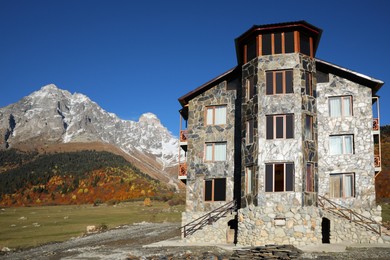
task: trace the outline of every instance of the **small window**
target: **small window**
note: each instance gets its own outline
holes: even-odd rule
[[[292,70],[287,70],[285,71],[270,71],[266,72],[266,94],[268,95],[281,94],[293,93],[293,74]]]
[[[249,100],[252,99],[255,94],[255,89],[254,80],[252,76],[251,78],[250,78],[246,80],[245,89],[245,98],[247,102]]]
[[[225,105],[221,106],[208,106],[206,109],[206,125],[222,125],[226,124],[226,118],[227,110]]]
[[[314,185],[314,167],[313,163],[307,163],[306,168],[306,192],[312,192],[316,191],[314,189],[315,186]]]
[[[218,161],[226,161],[226,143],[224,142],[219,142],[217,143],[206,143],[205,146],[205,161],[209,162]]]
[[[272,49],[271,34],[263,34],[262,37],[262,55],[271,55],[272,53]]]
[[[274,54],[278,54],[282,53],[282,34],[280,33],[275,33],[273,34],[274,36]]]
[[[257,56],[256,49],[256,39],[252,39],[254,40],[249,41],[246,46],[246,62],[248,62],[255,58]]]
[[[337,135],[333,136],[330,136],[329,141],[329,147],[330,155],[347,154],[353,154],[354,147],[353,144],[353,135]]]
[[[288,114],[284,115],[270,115],[266,116],[266,139],[290,139],[294,138],[294,115],[292,114]]]
[[[225,201],[226,199],[226,178],[215,178],[217,179],[205,180],[205,201]]]
[[[306,72],[304,73],[305,77],[305,94],[311,96],[313,96],[312,78],[312,74],[310,72]]]
[[[309,115],[306,115],[305,118],[305,140],[313,140],[313,117]]]
[[[274,164],[266,164],[265,187],[265,192],[277,192],[294,191],[294,163],[276,163]]]
[[[311,56],[310,45],[310,37],[305,34],[301,32],[300,33],[300,51],[301,53],[306,55]]]
[[[252,194],[254,190],[254,171],[254,167],[252,166],[248,166],[247,168],[246,166],[245,183],[245,194]]]
[[[331,174],[330,177],[330,196],[333,198],[343,198],[354,197],[355,195],[355,181],[354,174],[352,173],[347,173],[345,174]]]
[[[285,53],[294,53],[295,49],[294,40],[294,32],[286,32],[285,34],[284,32],[285,42]]]
[[[254,141],[254,120],[252,119],[253,120],[248,120],[246,123],[246,144],[249,145],[247,144],[252,144]]]
[[[338,97],[329,97],[329,109],[330,117],[341,117],[352,116],[352,96],[340,96]]]

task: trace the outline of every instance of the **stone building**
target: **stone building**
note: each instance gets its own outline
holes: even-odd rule
[[[377,92],[384,82],[319,59],[315,57],[322,30],[304,21],[283,23],[254,26],[236,39],[237,66],[179,98],[181,109],[180,153],[185,153],[186,160],[180,163],[179,177],[186,185],[186,211],[182,214],[183,237],[187,242],[236,243],[243,245],[290,244],[298,245],[345,242],[376,243],[389,242],[390,238],[381,232],[381,208],[375,204],[375,174],[380,171],[379,112]]]

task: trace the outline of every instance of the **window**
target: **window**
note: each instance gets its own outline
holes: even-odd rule
[[[261,37],[261,54],[259,55],[267,55],[285,53],[291,53],[295,52],[294,36],[294,32],[279,32],[277,33],[262,34]]]
[[[206,108],[206,125],[221,125],[226,124],[226,118],[227,110],[225,105],[221,106],[210,106]]]
[[[225,142],[222,142],[218,143],[206,143],[205,148],[205,161],[225,161],[226,159],[226,144]]]
[[[305,118],[305,140],[313,140],[313,117],[309,115],[306,115]]]
[[[272,115],[266,116],[266,139],[289,139],[294,138],[294,115],[292,114],[288,114],[284,115]]]
[[[347,173],[345,174],[331,174],[330,177],[330,196],[333,198],[341,198],[354,197],[355,195],[355,185],[354,174],[352,173]]]
[[[341,96],[339,97],[329,97],[329,109],[330,117],[339,117],[352,116],[352,96]]]
[[[310,72],[306,72],[304,73],[305,81],[305,94],[311,96],[313,96],[312,79],[312,74]]]
[[[205,180],[205,201],[225,201],[226,199],[226,178],[215,178],[217,179]]]
[[[248,62],[253,59],[257,56],[257,52],[256,50],[257,46],[256,43],[256,39],[251,39],[246,45],[246,62]]]
[[[269,95],[280,94],[293,93],[293,74],[292,70],[286,70],[284,71],[270,71],[266,72],[266,94]]]
[[[294,163],[276,163],[274,164],[266,164],[265,188],[265,192],[277,192],[294,191]]]
[[[255,90],[254,79],[252,78],[250,78],[246,80],[245,91],[245,97],[246,101],[250,100],[255,94]]]
[[[252,144],[254,141],[254,120],[248,120],[246,123],[246,144]]]
[[[336,136],[330,136],[329,141],[329,147],[330,155],[345,154],[352,154],[353,152],[353,135],[338,135]]]
[[[314,192],[314,167],[313,163],[307,163],[306,168],[306,192]]]
[[[252,194],[255,188],[254,185],[255,184],[254,179],[254,167],[252,166],[248,166],[247,168],[246,166],[245,179],[245,194]]]
[[[305,34],[301,32],[300,33],[300,52],[303,54],[307,54],[305,55],[311,56],[311,50],[310,37]]]

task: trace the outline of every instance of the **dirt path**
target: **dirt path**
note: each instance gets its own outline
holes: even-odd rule
[[[144,247],[142,246],[180,236],[179,227],[180,223],[141,223],[135,225],[125,226],[105,232],[77,238],[61,243],[55,243],[17,252],[13,252],[0,256],[0,259],[48,259],[52,260],[59,259],[73,260],[82,259],[185,259],[228,259],[233,255],[232,251],[227,250],[216,247],[209,247],[201,246],[195,247],[185,246],[175,247],[171,246],[161,247]],[[380,248],[371,247],[369,248],[351,248],[339,253],[303,253],[297,259],[390,259],[390,247]]]

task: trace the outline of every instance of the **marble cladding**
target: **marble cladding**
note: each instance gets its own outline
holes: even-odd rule
[[[372,130],[372,94],[371,89],[331,74],[329,76],[329,82],[317,84],[318,146],[318,151],[319,159],[318,163],[319,171],[319,193],[324,195],[336,202],[344,206],[357,209],[362,208],[370,208],[375,207],[375,189],[374,148]],[[342,199],[329,197],[329,181],[331,173],[355,173],[355,197]],[[328,98],[333,96],[352,96],[352,105],[353,109],[352,116],[348,116],[335,118],[329,116],[329,109]],[[329,135],[342,135],[344,134],[353,135],[353,139],[354,145],[353,154],[329,155]]]

